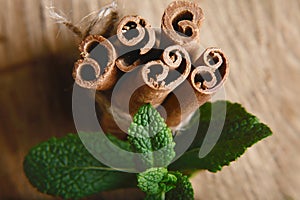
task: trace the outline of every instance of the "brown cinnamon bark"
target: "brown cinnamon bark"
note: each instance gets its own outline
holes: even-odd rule
[[[155,31],[151,27],[148,21],[143,18],[139,16],[133,16],[125,16],[120,22],[117,28],[117,37],[118,41],[116,45],[119,47],[117,49],[120,56],[116,61],[116,64],[119,69],[124,72],[128,72],[132,70],[139,65],[142,64],[143,56],[152,49],[155,44]]]
[[[223,85],[227,78],[229,73],[229,67],[228,62],[224,54],[221,49],[215,48],[207,48],[204,52],[198,60],[197,59],[196,67],[193,68],[188,78],[189,84],[183,84],[176,88],[176,91],[168,96],[162,105],[166,111],[167,115],[166,124],[176,130],[180,124],[191,114],[195,112],[199,107],[210,99],[218,90]],[[193,98],[192,94],[188,93],[188,87],[192,87],[196,98]],[[180,100],[177,98],[175,94],[180,94]]]
[[[111,89],[116,82],[118,78],[118,70],[115,65],[116,53],[115,49],[109,41],[103,37],[99,35],[91,35],[81,42],[79,49],[83,58],[77,61],[74,66],[73,75],[76,83],[82,87],[90,89],[102,90],[106,90]]]
[[[126,139],[127,136],[126,131],[128,128],[131,121],[130,117],[126,122],[126,124],[124,124],[126,119],[120,120],[115,116],[117,115],[113,115],[111,107],[111,91],[103,92],[98,90],[95,96],[95,100],[97,103],[97,113],[99,118],[99,122],[102,129],[104,133],[108,133],[112,134],[120,139]],[[118,124],[117,124],[115,120],[118,120]],[[120,129],[122,128],[126,129],[124,130]]]
[[[188,76],[190,72],[191,66],[190,59],[188,53],[185,49],[178,45],[174,45],[169,47],[161,53],[160,59],[155,59],[147,63],[143,66],[131,72],[126,74],[127,77],[117,90],[115,91],[118,96],[116,99],[119,102],[115,102],[116,106],[125,111],[126,113],[126,105],[121,105],[129,102],[129,111],[132,117],[143,104],[150,103],[155,107],[161,104],[170,92],[180,85]],[[120,101],[121,98],[124,101]]]
[[[192,60],[198,56],[198,51],[200,43],[200,27],[204,18],[202,10],[197,3],[189,1],[174,1],[168,6],[163,15],[161,25],[162,29],[162,33],[161,46],[163,48],[172,44],[176,44],[180,45],[185,48],[190,54]]]

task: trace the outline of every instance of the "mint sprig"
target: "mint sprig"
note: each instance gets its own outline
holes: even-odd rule
[[[128,141],[120,141],[113,136],[109,135],[110,141],[124,149],[140,153],[140,158],[143,162],[145,171],[137,175],[118,171],[108,167],[98,161],[88,152],[78,136],[70,134],[63,138],[59,139],[53,138],[46,142],[40,144],[30,150],[24,161],[24,171],[30,182],[34,186],[41,192],[66,199],[77,199],[103,191],[129,187],[138,187],[146,193],[146,199],[176,199],[189,200],[194,198],[193,190],[187,176],[181,173],[191,172],[201,169],[206,169],[212,172],[216,172],[226,165],[235,160],[244,153],[246,149],[265,137],[271,135],[271,130],[254,116],[250,114],[240,105],[222,101],[223,102],[207,103],[200,108],[200,121],[194,118],[191,122],[199,121],[199,126],[196,138],[186,153],[173,163],[167,166],[175,156],[174,147],[175,144],[172,137],[171,131],[166,125],[155,109],[150,105],[143,106],[136,115],[129,129]],[[199,158],[198,154],[205,137],[209,125],[212,121],[216,122],[221,119],[221,116],[215,116],[211,120],[211,106],[217,106],[226,103],[227,109],[225,123],[220,137],[210,153],[203,158]],[[187,134],[192,128],[183,131],[179,134]],[[128,158],[129,161],[136,162],[136,158]],[[195,125],[191,123],[188,127]],[[217,138],[217,134],[212,136]]]

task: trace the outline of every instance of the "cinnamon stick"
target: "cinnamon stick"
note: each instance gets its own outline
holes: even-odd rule
[[[124,72],[129,72],[142,63],[142,57],[152,49],[155,44],[155,31],[151,27],[148,21],[140,16],[136,16],[130,15],[124,17],[120,22],[117,28],[117,34],[118,44],[116,44],[118,52],[119,57],[116,61],[116,64],[119,69]]]
[[[95,96],[95,100],[97,103],[97,113],[99,118],[99,122],[102,129],[104,133],[108,133],[112,134],[122,140],[126,139],[127,134],[126,133],[130,124],[131,120],[131,118],[127,119],[126,116],[125,118],[120,120],[116,115],[118,113],[112,113],[113,111],[111,107],[111,91],[103,92],[98,90]],[[117,122],[115,121],[118,120]]]
[[[180,85],[188,76],[190,72],[191,66],[191,62],[188,53],[185,49],[178,45],[174,45],[169,47],[161,53],[160,59],[154,59],[141,67],[129,73],[126,73],[126,77],[122,83],[119,88],[115,88],[115,93],[119,96],[115,99],[119,101],[114,104],[123,110],[128,112],[128,108],[126,111],[126,106],[122,108],[122,104],[126,104],[126,102],[129,102],[129,111],[132,116],[136,113],[140,106],[147,103],[151,103],[153,106],[157,106],[161,104],[170,92]]]
[[[118,71],[115,65],[116,53],[115,49],[112,44],[108,40],[103,37],[99,35],[90,35],[80,44],[79,49],[83,58],[77,61],[74,66],[73,75],[76,83],[82,87],[90,89],[102,90],[106,90],[111,89],[116,82],[118,78]]]
[[[192,70],[188,78],[188,84],[183,84],[177,88],[174,92],[168,96],[162,105],[164,108],[167,115],[166,124],[176,130],[186,118],[187,119],[189,115],[193,114],[199,107],[210,99],[218,90],[223,85],[227,78],[229,73],[229,67],[227,59],[225,55],[221,49],[215,48],[207,48],[204,52],[198,60],[197,59],[196,66]],[[187,93],[190,91],[188,87],[192,87],[194,94]],[[180,97],[178,99],[177,97],[179,93]],[[195,95],[195,98],[192,96]]]
[[[161,49],[172,44],[176,44],[180,45],[186,49],[190,54],[193,61],[197,57],[199,53],[198,53],[200,41],[200,27],[204,18],[202,10],[197,3],[189,1],[173,1],[165,10],[162,19],[161,26],[162,30]]]

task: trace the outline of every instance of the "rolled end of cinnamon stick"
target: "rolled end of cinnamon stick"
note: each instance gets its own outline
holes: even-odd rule
[[[143,45],[141,49],[140,48],[141,54],[145,54],[147,52],[154,46],[155,40],[155,33],[148,21],[147,21],[143,18],[140,16],[136,16],[128,15],[130,16],[125,16],[120,22],[117,28],[117,36],[120,42],[126,46],[135,46],[139,44]]]
[[[188,76],[190,72],[191,68],[191,63],[190,58],[188,53],[185,49],[178,45],[174,45],[169,47],[165,49],[162,55],[162,60],[158,60],[152,61],[146,64],[141,71],[144,82],[151,88],[157,90],[163,90],[172,91],[184,81]]]
[[[120,22],[117,28],[117,37],[119,41],[123,46],[123,48],[119,48],[119,52],[118,52],[121,56],[117,59],[116,64],[119,69],[124,72],[128,72],[132,70],[141,63],[139,62],[141,55],[145,54],[151,50],[155,44],[156,40],[155,31],[151,27],[150,23],[140,16],[134,16],[130,15],[124,17]]]
[[[196,67],[191,73],[190,80],[193,87],[196,91],[202,94],[206,94],[211,95],[214,93],[223,85],[227,78],[229,73],[229,65],[226,57],[220,48],[207,48],[196,63],[201,66]],[[200,100],[201,103],[203,104]]]
[[[82,87],[90,89],[103,90],[107,90],[113,87],[117,80],[118,76],[117,69],[115,65],[116,53],[115,49],[109,41],[103,37],[99,35],[90,35],[80,44],[79,49],[83,58],[83,59],[78,60],[75,64],[73,72],[73,77],[78,85]]]
[[[137,89],[132,95],[130,101],[130,114],[133,115],[138,109],[142,105],[146,103],[151,103],[151,105],[156,106],[160,105],[171,91],[172,91],[182,83],[188,76],[190,72],[191,68],[191,63],[190,58],[188,53],[185,49],[178,45],[174,45],[169,47],[163,52],[160,60],[154,60],[147,63],[142,67],[137,76],[141,77],[141,81],[143,86]]]
[[[163,33],[166,38],[173,44],[178,44],[185,47],[188,51],[193,49],[199,44],[200,40],[200,27],[204,18],[202,10],[197,3],[189,1],[174,1],[168,6],[163,15],[161,24]]]
[[[76,83],[80,86],[84,88],[92,89],[96,89],[98,86],[101,72],[101,69],[99,65],[96,61],[92,59],[86,58],[85,60],[81,59],[76,62],[74,66],[73,75],[74,78]]]

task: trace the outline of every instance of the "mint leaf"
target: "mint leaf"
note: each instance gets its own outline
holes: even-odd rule
[[[212,172],[216,172],[226,165],[235,160],[245,152],[247,148],[266,137],[272,134],[272,133],[269,127],[262,123],[254,116],[246,111],[240,104],[221,101],[213,103],[205,103],[200,109],[200,121],[197,135],[193,143],[185,154],[175,162],[170,165],[170,169],[177,170],[191,171],[199,169],[206,169]],[[211,107],[213,106],[217,107],[225,103],[227,108],[225,123],[220,137],[210,153],[203,158],[198,158],[199,151],[207,132],[210,122],[218,122],[222,117],[217,115],[215,118],[211,119]],[[188,134],[190,130],[185,130],[180,134]],[[217,133],[213,133],[212,137],[218,137]]]
[[[187,176],[183,175],[179,172],[169,172],[172,173],[177,178],[177,182],[174,189],[166,193],[166,200],[174,200],[172,199],[181,200],[193,200],[194,198],[194,192],[191,184]]]
[[[138,175],[138,187],[147,194],[146,200],[171,200],[175,199],[182,200],[190,200],[194,199],[194,194],[192,186],[187,176],[182,175],[182,173],[178,172],[170,172],[165,168],[152,168]]]
[[[65,199],[75,199],[87,196],[106,190],[128,187],[132,187],[136,186],[135,175],[133,174],[116,171],[102,164],[91,155],[82,144],[78,136],[70,134],[70,135],[60,139],[53,138],[46,142],[40,144],[30,150],[24,161],[24,169],[25,173],[32,185],[36,187],[40,191],[52,195],[61,197]]]
[[[149,195],[156,195],[161,196],[161,194],[169,191],[174,188],[177,181],[177,179],[175,175],[169,174],[167,169],[165,168],[152,168],[148,170],[137,175],[138,183],[138,187],[143,191]]]
[[[164,167],[168,165],[172,160],[175,156],[174,146],[175,146],[173,139],[172,133],[165,123],[163,118],[159,114],[150,104],[148,104],[141,107],[138,112],[134,117],[133,121],[130,126],[128,132],[128,140],[132,146],[134,152],[139,153],[139,157],[137,159],[137,167],[143,171],[146,169],[154,167]],[[140,163],[140,159],[142,160]]]

